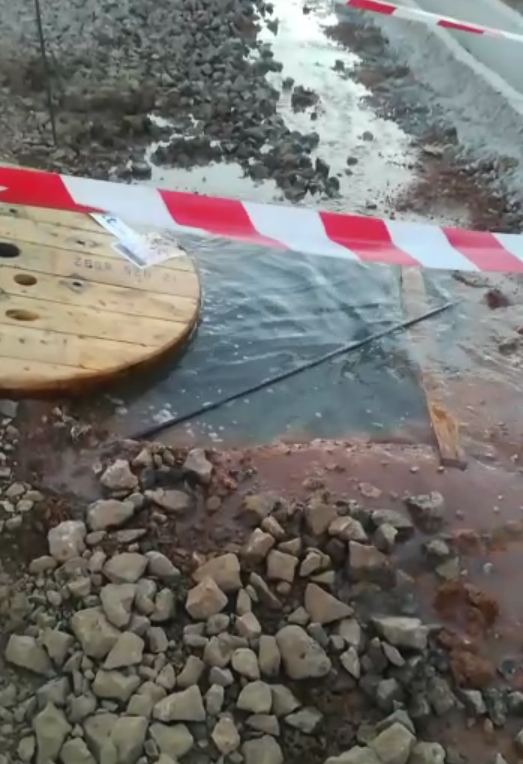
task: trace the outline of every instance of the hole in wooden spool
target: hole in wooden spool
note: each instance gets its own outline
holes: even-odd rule
[[[14,258],[20,255],[20,250],[18,246],[14,244],[7,242],[0,242],[0,258]]]
[[[14,281],[20,285],[25,286],[31,286],[37,284],[37,279],[33,276],[29,274],[18,274],[14,276]]]
[[[7,317],[15,320],[28,322],[37,320],[40,316],[38,314],[31,311],[20,309],[10,309],[5,312]]]
[[[78,289],[82,288],[84,285],[84,283],[82,281],[78,280],[73,280],[72,282],[72,286]]]

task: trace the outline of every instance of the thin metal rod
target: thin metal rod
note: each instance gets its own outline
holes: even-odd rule
[[[43,28],[40,0],[35,0],[35,4],[36,18],[39,40],[42,63],[44,71],[48,108],[50,118],[53,141],[55,146],[58,146],[54,107],[51,80],[51,75],[47,56],[45,38]]]

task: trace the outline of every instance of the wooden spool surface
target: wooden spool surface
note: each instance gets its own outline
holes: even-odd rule
[[[0,242],[14,244],[20,252],[16,257],[0,256],[0,392],[23,395],[33,395],[43,392],[74,392],[104,381],[130,369],[152,363],[182,344],[197,322],[200,305],[200,282],[193,263],[187,256],[177,257],[143,271],[133,266],[111,247],[116,240],[88,215],[22,206],[0,204]]]

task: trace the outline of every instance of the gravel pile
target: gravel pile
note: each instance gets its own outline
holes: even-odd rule
[[[276,110],[280,93],[267,83],[266,74],[281,71],[282,65],[274,59],[270,45],[256,39],[262,23],[277,33],[272,4],[261,0],[142,0],[136,2],[47,0],[44,4],[44,27],[49,49],[59,124],[60,145],[57,150],[41,144],[50,140],[44,76],[38,50],[33,11],[0,0],[4,46],[0,58],[0,80],[3,114],[9,141],[0,151],[41,167],[83,173],[96,177],[148,177],[151,168],[143,161],[144,147],[159,139],[164,139],[152,157],[156,163],[186,168],[214,161],[235,161],[255,180],[273,178],[290,200],[298,200],[308,192],[336,195],[340,183],[324,162],[311,160],[311,152],[319,143],[318,133],[289,132]],[[298,108],[312,108],[319,97],[298,86],[292,100]],[[150,118],[153,113],[169,121],[169,127],[160,127]]]
[[[427,722],[461,711],[492,725],[503,725],[508,715],[523,715],[523,693],[491,688],[493,670],[471,650],[450,646],[440,626],[424,624],[416,615],[414,582],[393,564],[391,552],[419,530],[440,533],[446,506],[440,494],[407,498],[407,511],[385,509],[366,512],[358,505],[315,494],[305,505],[289,503],[265,493],[246,496],[240,510],[241,521],[250,528],[242,545],[231,542],[213,555],[176,548],[176,538],[171,539],[177,563],[151,545],[150,528],[190,515],[202,496],[212,511],[219,502],[212,464],[202,449],[191,450],[183,463],[167,447],[130,445],[135,455],[100,466],[99,479],[103,497],[86,507],[81,518],[62,521],[48,531],[48,553],[33,560],[26,574],[16,582],[4,574],[0,596],[5,665],[0,685],[0,764],[13,764],[211,764],[295,764],[440,764],[461,761],[455,752],[426,737]],[[427,561],[452,588],[460,562],[440,534],[425,540]],[[516,749],[523,750],[523,732],[515,740]],[[479,609],[478,594],[465,589]],[[488,619],[498,614],[484,610]]]

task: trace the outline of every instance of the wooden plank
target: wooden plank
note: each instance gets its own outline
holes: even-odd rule
[[[77,278],[110,285],[181,296],[198,295],[199,289],[199,279],[194,270],[174,270],[160,266],[142,270],[132,265],[116,253],[114,257],[95,254],[86,254],[72,253],[68,250],[48,246],[17,242],[17,246],[21,246],[22,256],[1,260],[0,262],[14,269],[71,278]]]
[[[429,351],[432,357],[436,358],[435,345],[432,339],[434,328],[428,322],[419,324],[408,330],[413,344],[414,359],[418,368],[419,380],[425,395],[431,425],[435,436],[441,465],[465,469],[467,462],[466,456],[460,441],[459,424],[455,417],[448,411],[443,402],[443,384],[434,372],[429,372],[424,368],[425,362],[421,356]],[[420,315],[429,310],[423,273],[419,267],[402,268],[401,282],[402,286],[402,301],[409,317]]]
[[[101,312],[95,308],[65,305],[36,298],[17,297],[13,303],[17,307],[9,307],[11,301],[0,301],[0,325],[20,326],[20,323],[28,324],[28,328],[36,328],[59,333],[99,339],[115,340],[122,343],[136,344],[137,333],[134,322],[122,318],[121,314],[105,310]],[[140,321],[141,336],[146,339],[145,345],[153,347],[162,348],[180,334],[186,331],[186,323],[141,316]]]
[[[177,322],[190,320],[196,309],[198,302],[193,295],[186,297],[133,289],[76,279],[64,278],[46,274],[40,274],[36,277],[16,269],[3,265],[0,269],[0,304],[6,309],[17,305],[6,305],[6,301],[11,297],[38,297],[42,300],[71,306],[90,307],[98,310],[119,313],[123,316],[155,318]],[[23,276],[34,279],[34,283],[27,283],[28,279]]]
[[[68,225],[67,218],[80,214],[53,210],[48,211],[53,214],[49,217],[53,222],[42,221],[11,214],[0,215],[0,240],[21,244],[21,242],[37,245],[44,245],[84,255],[99,255],[116,259],[123,257],[112,249],[112,245],[116,240],[112,235],[97,224],[95,228],[90,227],[86,230],[76,229]],[[163,262],[162,267],[171,270],[195,270],[189,257],[177,257]],[[58,225],[56,221],[61,219],[61,216],[65,216],[62,224]],[[8,211],[16,208],[10,204]]]

